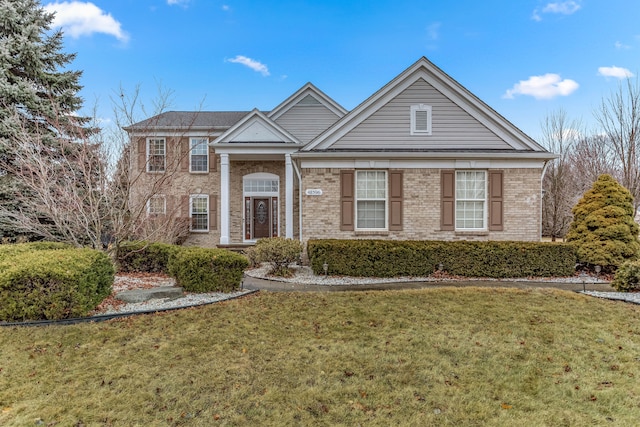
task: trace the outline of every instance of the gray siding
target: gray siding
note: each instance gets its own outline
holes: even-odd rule
[[[285,129],[300,140],[304,145],[323,132],[337,121],[339,117],[323,105],[305,105],[300,103],[290,109],[276,120],[276,123]]]
[[[374,149],[378,148],[409,149],[511,149],[512,147],[505,142],[423,79],[419,79],[413,84],[336,142],[331,148],[344,149]],[[432,135],[411,135],[410,122],[410,107],[420,103],[432,106]]]

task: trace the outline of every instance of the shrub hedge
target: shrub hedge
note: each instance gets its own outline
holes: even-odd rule
[[[119,272],[138,272],[161,273],[168,273],[168,266],[170,257],[181,247],[163,243],[153,243],[142,241],[123,242],[118,248],[115,256]]]
[[[168,268],[168,273],[175,278],[178,285],[188,292],[229,292],[238,288],[241,282],[244,270],[249,264],[247,258],[239,254],[223,249],[211,249],[196,247],[180,247],[180,249],[174,252],[170,258]]]
[[[568,276],[574,273],[576,260],[575,247],[569,244],[529,242],[421,241],[349,240],[310,240],[307,244],[307,252],[314,274],[324,274],[323,267],[324,262],[328,267],[327,274],[372,277],[428,276],[438,269],[438,265],[442,264],[443,270],[450,274],[468,277],[492,277],[490,278]]]
[[[109,257],[102,252],[89,249],[66,249],[58,248],[50,249],[22,250],[25,248],[15,248],[14,256],[4,256],[0,261],[0,320],[7,321],[42,320],[55,320],[85,316],[110,294],[114,277],[114,267]]]
[[[33,251],[50,250],[70,249],[72,246],[66,243],[41,241],[41,242],[24,243],[14,244],[0,244],[0,261],[7,258]]]

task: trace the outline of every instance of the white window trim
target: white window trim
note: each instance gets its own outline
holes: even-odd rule
[[[210,221],[210,217],[209,206],[210,206],[209,195],[205,194],[191,194],[189,200],[189,214],[190,222],[189,226],[190,232],[197,233],[205,233],[209,232],[210,224],[209,226]],[[192,220],[194,212],[193,211],[193,200],[197,198],[204,198],[206,201],[205,205],[207,210],[205,210],[207,217],[206,225],[206,229],[193,229],[193,220]]]
[[[149,137],[146,141],[146,172],[151,173],[165,173],[166,169],[167,147],[167,142],[166,138],[162,137]],[[152,163],[150,160],[151,155],[150,148],[151,141],[163,141],[164,145],[163,166],[162,170],[149,170]]]
[[[164,195],[155,195],[150,197],[147,201],[146,205],[147,211],[147,215],[151,216],[152,215],[166,215],[166,196]],[[163,207],[162,212],[158,213],[159,212],[151,212],[151,200],[154,199],[161,199],[163,204]]]
[[[191,137],[189,140],[189,169],[190,173],[199,174],[205,174],[209,172],[210,166],[209,161],[210,163],[209,148],[209,142],[208,138],[204,137]],[[193,140],[205,140],[206,149],[205,153],[207,161],[207,166],[204,171],[194,171],[192,162]]]
[[[457,190],[458,180],[458,173],[471,172],[484,172],[485,192],[485,196],[483,200],[483,228],[461,228],[457,226],[457,205],[458,201],[480,201],[480,199],[458,199],[457,194],[455,195],[454,216],[455,231],[466,232],[488,231],[488,204],[489,200],[488,187],[488,175],[486,170],[468,169],[462,170],[455,170],[455,187]]]
[[[354,214],[354,227],[355,231],[369,231],[373,232],[388,231],[388,226],[389,192],[388,188],[389,184],[388,179],[388,171],[384,170],[370,169],[363,169],[361,170],[356,170],[354,184],[355,184],[354,195],[354,201],[355,205]],[[370,172],[368,171],[380,172],[384,172],[385,176],[385,196],[384,203],[385,201],[384,218],[384,228],[362,228],[358,227],[358,202],[361,200],[372,200],[374,201],[383,199],[359,199],[357,195],[358,184],[358,174],[361,172]]]
[[[428,136],[432,134],[432,106],[424,104],[418,104],[410,106],[411,135],[426,135]],[[420,111],[427,111],[427,129],[417,129],[417,125],[416,114]]]

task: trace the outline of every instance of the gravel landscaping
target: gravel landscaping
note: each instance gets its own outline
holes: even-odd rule
[[[93,315],[148,312],[208,304],[235,298],[255,291],[245,290],[229,293],[222,293],[218,292],[197,294],[191,293],[185,293],[183,297],[174,299],[164,298],[135,303],[126,303],[115,298],[115,294],[128,290],[137,289],[149,289],[155,287],[175,286],[175,279],[164,275],[154,274],[128,274],[117,276],[113,286],[114,293],[94,311]],[[245,272],[246,276],[250,277],[294,284],[307,285],[345,286],[413,282],[450,282],[461,280],[468,282],[528,282],[570,284],[591,283],[605,284],[609,282],[598,277],[588,276],[584,277],[576,276],[571,277],[498,279],[453,277],[445,275],[434,275],[427,277],[412,277],[376,278],[314,275],[309,267],[294,266],[294,275],[289,278],[268,276],[269,267],[265,265],[259,268],[250,269]],[[640,304],[640,293],[631,293],[592,291],[587,291],[583,294],[595,297],[626,301]]]

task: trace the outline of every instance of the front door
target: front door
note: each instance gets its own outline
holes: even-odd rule
[[[270,237],[271,217],[270,216],[270,198],[253,198],[253,238],[256,239]]]

